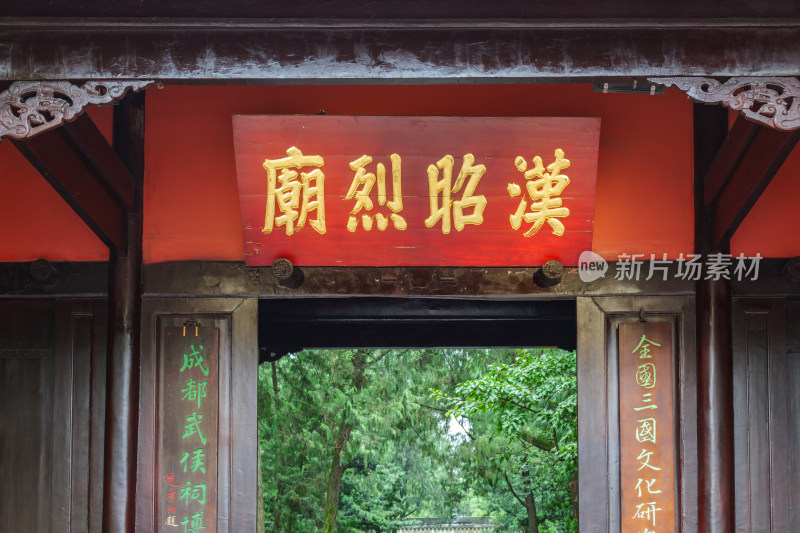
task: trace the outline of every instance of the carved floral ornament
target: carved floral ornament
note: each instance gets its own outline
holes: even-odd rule
[[[8,89],[0,93],[0,139],[7,137],[22,139],[28,138],[73,120],[81,114],[86,106],[90,104],[98,105],[107,104],[120,99],[130,90],[138,91],[155,82],[151,81],[90,81],[79,86],[66,81],[38,82],[25,81],[12,83]]]
[[[733,77],[722,83],[712,78],[696,77],[666,77],[662,78],[649,78],[648,81],[669,87],[674,86],[685,93],[695,101],[707,103],[718,103],[740,113],[747,118],[775,129],[787,131],[800,128],[800,80],[793,77]]]

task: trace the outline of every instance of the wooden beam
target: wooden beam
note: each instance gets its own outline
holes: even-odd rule
[[[65,124],[63,128],[64,133],[83,156],[87,163],[97,175],[104,177],[101,182],[112,195],[128,210],[133,209],[135,192],[134,179],[130,172],[89,116],[85,114],[77,118],[74,122]]]
[[[707,208],[714,204],[734,171],[751,145],[755,134],[762,127],[754,122],[738,117],[722,143],[716,147],[716,155],[712,154],[713,161],[710,168],[698,175],[705,177],[702,181],[702,197],[703,205]],[[727,126],[727,112],[724,112],[724,120]]]
[[[719,9],[719,4],[713,0],[673,0],[669,2],[642,2],[638,0],[621,0],[599,3],[595,0],[574,0],[570,2],[532,2],[528,0],[505,0],[501,2],[465,2],[461,0],[440,0],[433,2],[422,0],[409,0],[401,2],[359,2],[351,0],[296,0],[289,2],[278,0],[229,0],[223,3],[216,0],[174,0],[170,2],[155,0],[141,0],[135,3],[98,0],[30,0],[19,3],[6,2],[0,5],[0,17],[38,16],[45,12],[49,17],[117,17],[122,18],[143,17],[152,18],[161,17],[178,18],[188,16],[200,18],[236,19],[339,18],[362,17],[372,19],[419,19],[425,17],[456,20],[498,18],[506,19],[529,18],[545,21],[552,19],[585,18],[683,19],[689,17],[712,19],[721,15],[739,20],[762,19],[789,19],[800,16],[800,6],[779,0],[762,0],[758,2],[736,0],[726,3],[724,14]]]
[[[730,239],[800,139],[800,131],[783,132],[751,123],[740,117],[734,125],[704,179],[703,197],[705,207],[711,214],[709,242],[711,251],[725,251],[729,246]]]
[[[725,142],[728,126],[728,112],[723,106],[694,103],[693,108],[694,167],[694,197],[695,219],[695,253],[708,253],[710,237],[710,215],[704,202],[705,192],[705,178],[708,174]]]
[[[796,21],[783,18],[778,21],[718,19],[664,20],[600,20],[584,17],[565,20],[562,12],[551,18],[511,16],[507,19],[482,17],[470,20],[447,18],[325,19],[143,19],[112,20],[99,18],[21,19],[15,16],[0,20],[0,80],[129,79],[192,83],[258,82],[283,83],[302,80],[307,83],[397,83],[426,80],[452,83],[525,80],[552,81],[618,77],[677,76],[736,76],[767,72],[774,76],[797,76],[800,63],[800,29]],[[323,7],[316,1],[316,18]]]
[[[19,150],[95,233],[101,241],[112,249],[120,251],[127,249],[126,225],[126,210],[120,201],[124,194],[113,194],[108,191],[114,187],[105,179],[99,163],[107,158],[103,155],[94,156],[92,152],[83,150],[97,147],[94,141],[74,143],[74,139],[79,139],[91,129],[85,122],[90,120],[87,116],[82,125],[76,130],[67,125],[23,141],[11,140]]]

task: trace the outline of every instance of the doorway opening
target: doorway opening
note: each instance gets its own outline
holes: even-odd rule
[[[429,531],[569,533],[577,530],[577,434],[576,325],[574,300],[538,301],[414,298],[285,299],[259,302],[259,450],[263,530],[276,532],[375,533]]]

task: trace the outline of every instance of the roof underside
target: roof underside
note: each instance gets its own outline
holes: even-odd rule
[[[627,19],[652,18],[657,19],[694,18],[708,19],[733,18],[742,19],[800,17],[800,4],[783,0],[730,0],[723,4],[716,0],[675,0],[668,2],[644,2],[640,0],[574,0],[567,2],[560,0],[509,0],[497,2],[487,2],[483,0],[393,0],[359,2],[351,0],[232,0],[221,2],[217,0],[180,0],[176,1],[144,0],[133,2],[125,0],[33,0],[22,2],[15,0],[5,0],[0,6],[0,17],[34,17],[44,15],[54,17],[111,17],[134,18],[168,17],[187,18],[326,18],[349,19],[353,18],[386,19],[509,19],[517,20],[614,18]]]

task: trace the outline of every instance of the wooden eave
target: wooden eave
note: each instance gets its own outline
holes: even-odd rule
[[[150,18],[0,17],[0,81],[34,80],[153,79],[166,83],[402,83],[485,81],[500,82],[562,82],[654,76],[796,76],[800,70],[800,13],[790,10],[779,18],[559,18],[529,18],[530,13],[512,18],[253,18]],[[28,4],[16,11],[24,14],[30,11]],[[500,8],[497,14],[513,15]],[[70,15],[79,11],[61,10]]]

